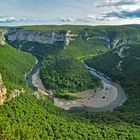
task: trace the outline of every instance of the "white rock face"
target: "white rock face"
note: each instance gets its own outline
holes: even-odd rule
[[[126,57],[126,53],[125,55],[124,51],[130,49],[130,46],[123,46],[118,50],[117,50],[114,52],[112,53],[117,53],[120,58],[122,58]]]
[[[8,41],[15,42],[13,41],[18,41],[18,42],[22,41],[29,42],[36,42],[42,44],[52,44],[59,41],[65,41],[66,35],[66,33],[64,32],[40,32],[36,31],[22,30],[16,29],[18,30],[11,30],[6,33],[6,34]]]
[[[5,37],[4,37],[2,32],[0,32],[0,44],[1,46],[6,44]]]
[[[113,43],[112,44],[113,48],[115,48],[119,42],[120,40],[119,39],[115,39]]]
[[[60,31],[48,32],[50,31],[44,32],[35,31],[27,30],[17,29],[14,29],[7,31],[5,34],[8,40],[8,41],[12,42],[16,41],[19,42],[23,41],[26,42],[34,42],[42,44],[53,44],[57,42],[65,42],[66,46],[68,46],[71,41],[74,40],[76,36],[79,36],[76,34],[72,34],[70,30],[66,32],[64,31]]]
[[[70,29],[66,34],[65,42],[67,47],[71,41],[75,40],[75,37],[79,36],[76,34],[72,34]]]
[[[121,65],[123,61],[119,61],[118,65],[115,67],[119,70],[122,71]]]
[[[136,56],[134,56],[134,60],[135,59],[138,61],[140,61],[140,58]]]
[[[58,42],[63,42],[65,43],[65,47],[69,45],[74,39],[75,41],[77,37],[88,40],[96,40],[98,39],[107,43],[106,47],[110,49],[119,47],[123,45],[128,43],[129,42],[135,40],[133,39],[126,39],[120,34],[118,35],[114,38],[109,37],[108,33],[101,33],[93,35],[88,33],[88,32],[76,34],[72,33],[72,31],[71,30],[65,31],[43,31],[45,32],[31,30],[19,29],[9,29],[11,30],[7,30],[3,31],[5,35],[7,40],[12,43],[13,42],[19,42],[17,43],[25,42],[23,43],[29,42],[33,42],[46,45],[47,44],[54,44]]]

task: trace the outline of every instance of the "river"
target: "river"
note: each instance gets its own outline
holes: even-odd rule
[[[85,67],[89,70],[91,74],[99,78],[101,81],[104,87],[104,89],[100,89],[96,91],[96,93],[90,91],[89,93],[79,94],[78,92],[78,96],[80,96],[80,98],[79,100],[75,100],[69,101],[64,99],[60,99],[55,97],[53,97],[53,100],[55,105],[64,109],[68,111],[69,112],[75,113],[82,112],[97,112],[112,111],[117,107],[122,105],[127,99],[127,98],[126,94],[124,90],[119,84],[112,81],[111,80],[110,78],[101,73],[96,70],[85,65]],[[39,72],[41,64],[43,60],[42,58],[38,57],[38,60],[34,67],[28,75],[26,79],[27,79],[28,83],[28,86],[35,90],[36,90],[40,91],[44,93],[44,95],[51,96],[51,100],[52,98],[52,93],[45,88],[39,76]],[[105,89],[108,88],[110,89]]]

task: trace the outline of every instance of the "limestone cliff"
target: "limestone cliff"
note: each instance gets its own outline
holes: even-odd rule
[[[5,38],[2,33],[1,31],[0,33],[0,44],[1,46],[6,44],[5,39]]]
[[[5,33],[5,37],[6,36],[8,41],[11,42],[17,41],[18,42],[33,42],[41,44],[53,44],[57,42],[65,42],[66,45],[68,45],[71,39],[72,35],[71,36],[70,32],[62,31],[56,31],[50,32],[48,31],[44,32],[29,30],[17,29],[13,29],[8,31]]]
[[[7,94],[7,90],[3,83],[2,78],[0,73],[0,105],[3,105],[6,100]]]
[[[60,42],[64,42],[66,47],[67,46],[68,46],[70,42],[77,39],[77,37],[84,39],[87,41],[90,40],[97,40],[105,42],[107,44],[106,47],[110,48],[110,49],[121,46],[124,44],[139,40],[140,40],[140,35],[139,37],[140,32],[138,30],[135,34],[135,35],[129,33],[129,34],[125,31],[106,30],[102,31],[85,31],[81,29],[80,31],[75,33],[70,30],[64,31],[44,31],[44,32],[33,30],[29,30],[14,28],[16,29],[12,29],[4,31],[5,36],[8,42],[15,45],[16,47],[21,49],[25,43],[37,43],[43,45],[54,45]],[[32,50],[34,47],[34,45],[30,46],[28,49],[28,51]],[[26,47],[22,50],[26,50],[27,52],[27,45],[24,46]],[[57,46],[59,46],[58,44]],[[37,50],[36,48],[35,50]]]
[[[67,31],[47,31],[43,32],[31,30],[17,29],[12,29],[5,32],[6,39],[7,37],[8,42],[33,42],[41,44],[54,44],[58,42],[64,42],[67,47],[71,41],[75,39],[73,38],[79,35],[75,34],[71,34],[73,33],[69,30]]]
[[[68,46],[71,41],[75,40],[75,36],[76,37],[79,35],[77,34],[72,34],[71,30],[70,30],[68,31],[67,31],[65,39],[66,46]]]

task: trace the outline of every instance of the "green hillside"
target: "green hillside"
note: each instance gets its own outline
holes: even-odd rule
[[[16,49],[15,49],[8,45],[4,45],[6,46],[0,46],[0,72],[2,75],[3,81],[4,79],[4,84],[5,84],[9,91],[9,92],[16,88],[19,88],[27,86],[26,77],[25,79],[25,74],[27,74],[31,69],[35,63],[36,59],[30,54],[25,53]]]
[[[127,50],[124,50],[123,55],[125,56],[124,58],[120,58],[117,54],[118,53],[113,53],[120,49],[120,48],[115,49],[109,52],[99,56],[95,57],[91,58],[93,59],[86,60],[86,62],[89,66],[97,68],[100,71],[107,74],[110,77],[115,81],[119,81],[121,84],[125,89],[128,95],[128,100],[122,108],[123,109],[126,111],[134,112],[138,112],[140,113],[139,107],[140,105],[140,78],[139,80],[140,74],[140,42],[134,42],[136,43],[127,44],[127,46],[129,46]],[[121,66],[119,70],[118,67],[116,67],[121,60]]]
[[[107,49],[106,44],[104,41],[97,40],[99,39],[94,40],[90,40],[88,41],[85,39],[80,38],[76,38],[75,40],[71,42],[68,46],[64,46],[65,49],[62,49],[62,50],[58,52],[58,55],[62,57],[73,57],[79,59],[84,59],[84,58],[92,56],[101,54],[108,51],[108,47]]]
[[[54,106],[49,100],[40,98],[38,99],[30,95],[23,95],[20,97],[18,97],[11,101],[5,104],[0,110],[0,137],[2,140],[6,139],[15,140],[21,140],[19,139],[28,140],[26,139],[35,140],[57,139],[64,140],[62,139],[73,140],[93,140],[93,138],[96,140],[138,140],[140,132],[140,126],[133,124],[126,123],[121,120],[116,118],[111,114],[109,115],[112,117],[105,117],[105,115],[101,113],[95,114],[92,113],[92,117],[90,118],[87,113],[85,116],[81,114],[73,115],[75,114],[68,114],[60,109]]]
[[[40,72],[40,75],[44,84],[46,87],[46,88],[59,92],[77,92],[89,89],[94,89],[98,87],[99,86],[99,82],[98,79],[94,78],[90,73],[85,67],[81,61],[71,58],[52,57],[50,58],[49,58],[44,62]],[[59,93],[59,95],[61,94],[63,93]]]

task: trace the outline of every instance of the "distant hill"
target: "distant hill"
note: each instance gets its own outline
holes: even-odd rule
[[[132,42],[139,41],[140,39],[140,27],[137,25],[112,26],[72,26],[69,25],[65,26],[32,26],[22,27],[7,29],[5,36],[8,42],[9,43],[15,47],[28,52],[35,53],[43,55],[55,55],[58,53],[60,53],[66,56],[68,54],[74,57],[81,57],[89,55],[99,54],[113,48],[120,46],[120,45]]]

